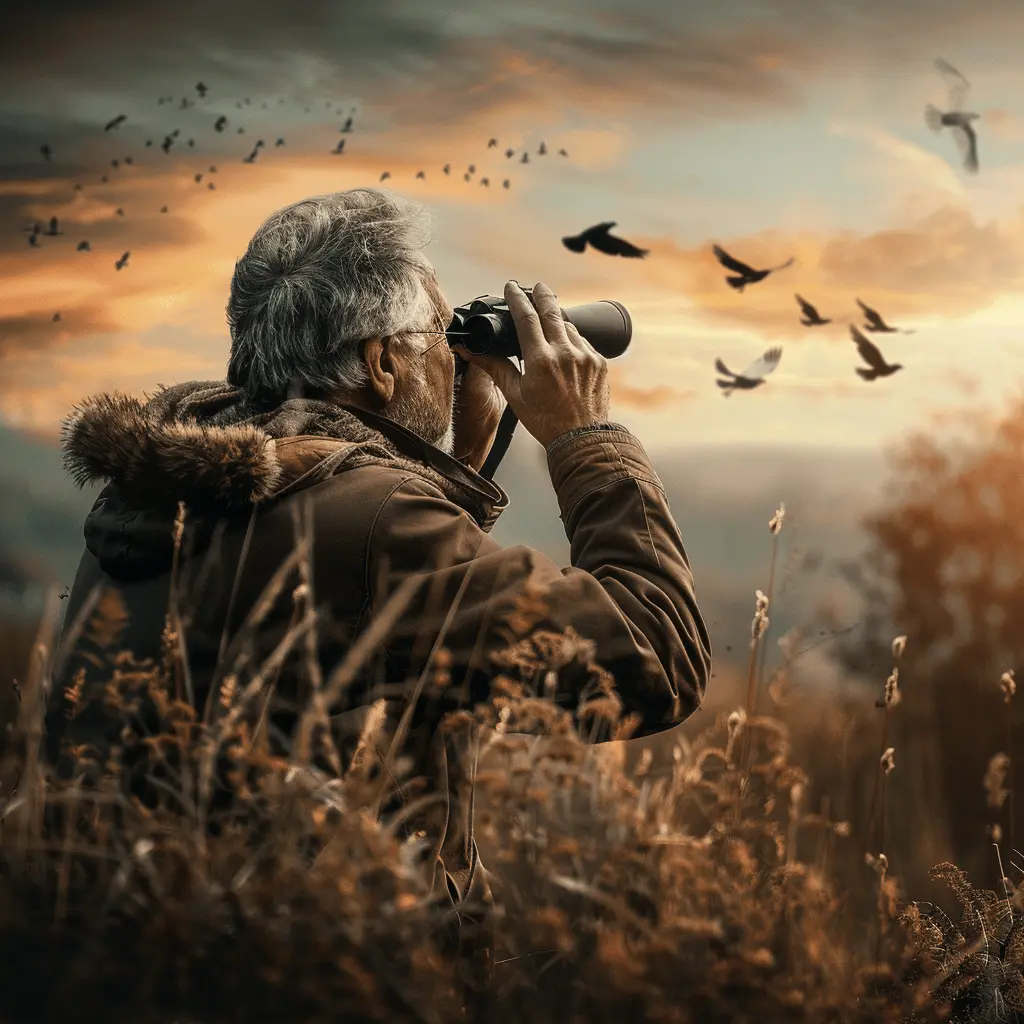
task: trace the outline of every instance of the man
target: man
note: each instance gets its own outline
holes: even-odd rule
[[[542,283],[534,291],[535,308],[515,281],[504,288],[524,355],[523,373],[507,359],[459,353],[470,365],[456,390],[454,356],[444,334],[453,314],[423,253],[423,208],[372,188],[306,199],[270,216],[236,264],[227,310],[232,342],[226,382],[191,382],[164,389],[145,405],[120,394],[85,401],[64,424],[65,462],[78,481],[109,480],[85,523],[86,549],[71,593],[48,727],[51,757],[61,739],[106,750],[117,737],[93,695],[110,675],[110,655],[99,650],[94,631],[72,625],[87,618],[99,588],[114,588],[131,615],[118,642],[141,658],[159,656],[174,559],[173,533],[178,501],[186,502],[192,531],[176,568],[178,591],[192,600],[186,637],[193,700],[201,711],[224,678],[217,668],[224,641],[238,635],[261,593],[295,547],[292,511],[304,503],[313,529],[311,594],[292,593],[301,579],[293,574],[251,640],[254,667],[276,647],[293,622],[294,606],[318,608],[318,660],[325,679],[410,576],[417,583],[333,715],[339,734],[359,728],[359,709],[383,694],[393,710],[415,698],[413,758],[444,798],[427,867],[432,884],[456,904],[489,897],[472,834],[472,780],[462,748],[436,725],[444,711],[484,700],[493,674],[491,656],[508,646],[503,621],[521,595],[539,590],[550,627],[570,627],[596,643],[596,661],[614,674],[624,711],[639,716],[639,736],[676,726],[700,704],[710,672],[710,641],[696,604],[687,558],[660,482],[639,442],[623,427],[608,422],[607,362],[561,316],[556,296]],[[487,535],[508,497],[479,474],[507,400],[526,429],[543,445],[571,549],[572,568],[562,569],[526,547],[503,548]],[[281,673],[270,718],[276,744],[285,751],[306,687],[301,656]],[[409,694],[441,646],[449,652],[450,689],[440,698]],[[552,696],[575,709],[579,683],[566,679]],[[65,727],[68,689],[74,685],[75,712]],[[217,554],[220,572],[202,571],[209,555]]]

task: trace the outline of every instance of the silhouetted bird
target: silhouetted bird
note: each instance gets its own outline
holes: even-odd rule
[[[342,132],[351,132],[353,125],[353,117],[348,117],[343,125],[340,130]]]
[[[507,179],[505,179],[502,184],[505,189],[509,189],[510,187],[510,181]]]
[[[115,169],[119,168],[120,164],[120,162],[116,159],[111,160],[111,164]]]
[[[61,322],[61,315],[59,311],[54,313],[52,320],[52,322]]]
[[[228,122],[228,119],[222,115],[216,121],[214,125],[215,130],[222,133]]]
[[[527,152],[523,152],[521,159],[521,163],[525,164],[529,162],[529,155]]]
[[[825,325],[831,323],[831,319],[822,318],[816,308],[797,293],[795,297],[801,308],[803,315],[800,321],[802,325],[810,327],[810,326]]]
[[[174,142],[173,138],[170,136],[166,136],[161,146],[166,155],[168,154],[170,149]]]
[[[386,171],[382,173],[379,179],[381,182],[391,177],[390,172]]]
[[[265,144],[264,140],[260,139],[258,140],[257,140],[255,144],[255,148],[261,148],[265,146]]]
[[[124,158],[124,163],[128,165],[133,165],[133,158],[130,156],[128,156]]]
[[[253,149],[247,157],[243,158],[243,162],[250,163],[254,163],[256,158],[258,154],[258,149]]]
[[[577,236],[567,236],[562,238],[563,245],[572,252],[583,253],[588,243],[602,253],[632,258],[644,258],[650,250],[641,249],[622,239],[610,234],[610,230],[616,226],[616,222],[604,222],[587,229]]]
[[[118,127],[126,121],[126,115],[121,114],[116,117],[107,123],[104,128],[104,131],[109,131]]]
[[[45,234],[49,236],[54,236],[63,235],[64,233],[59,230],[59,222],[57,217],[54,216],[50,219],[48,228]]]
[[[123,208],[117,208],[116,213],[119,216],[124,216],[124,212]]]
[[[285,146],[285,139],[281,138],[278,138],[275,143],[275,147]]]
[[[125,251],[121,257],[115,262],[115,267],[118,271],[124,267],[127,263],[130,256],[130,251]]]
[[[515,154],[515,150],[510,148],[505,151],[505,155],[506,159],[510,159]]]
[[[568,157],[568,155],[567,151],[563,148],[562,148],[558,150],[559,155],[560,155],[564,157]]]
[[[480,185],[489,187],[489,180],[487,177],[483,177],[480,181]]]
[[[930,103],[926,108],[925,113],[926,124],[935,132],[940,132],[943,126],[951,128],[963,159],[965,169],[970,173],[976,173],[979,168],[977,148],[977,137],[971,122],[980,118],[979,114],[962,111],[961,106],[970,87],[969,82],[962,74],[941,58],[935,60],[935,66],[950,87],[949,104],[951,109],[947,112],[943,112]]]
[[[83,188],[82,184],[78,183],[76,183],[74,187],[74,191],[81,191]]]
[[[467,169],[469,174],[474,174],[476,170],[475,165],[470,164]]]
[[[446,176],[450,174],[450,164],[445,164],[443,168],[442,167],[443,172]]]
[[[203,175],[201,172],[194,175],[194,179],[196,183],[200,183],[202,179]]]
[[[29,235],[28,241],[31,246],[35,247],[39,247],[39,235],[38,231],[33,231],[33,233]]]
[[[89,241],[83,240],[76,246],[76,251],[91,251],[91,247]]]
[[[21,229],[26,232],[38,234],[42,232],[42,224],[39,222],[35,222],[35,223],[26,228]]]
[[[495,148],[498,143],[498,139],[492,138],[488,140],[487,148]]]
[[[416,175],[415,177],[418,179],[424,179],[425,181],[425,174],[423,170],[419,170]]]
[[[859,298],[856,298],[857,303],[863,312],[866,322],[864,326],[869,332],[882,333],[899,333],[900,329],[888,325],[877,311],[863,303]],[[913,333],[913,331],[908,331],[904,330],[903,333]]]
[[[545,144],[543,141],[541,141],[538,150],[538,155],[546,155],[547,152]]]
[[[890,365],[885,360],[879,350],[855,325],[851,324],[850,329],[852,339],[856,344],[860,355],[870,368],[857,367],[856,372],[863,380],[872,381],[880,377],[889,376],[903,368],[899,363]]]
[[[196,91],[198,92],[201,98],[205,98],[207,92],[207,88],[202,82],[198,82],[195,86]]]
[[[207,188],[208,186],[208,190],[215,190],[215,183],[211,182],[209,182]]]
[[[243,134],[245,130],[244,127],[240,126],[237,130],[237,134]]]
[[[194,139],[190,138],[187,141],[187,145],[190,147],[194,147]]]
[[[336,154],[341,154],[343,151],[345,143],[344,138],[338,141],[336,148],[330,152]]]
[[[468,171],[464,175],[464,179],[467,183],[468,182],[470,181],[472,176]]]
[[[167,205],[165,205],[161,207],[160,212],[163,214],[167,214],[169,209]]]
[[[152,147],[153,143],[152,139],[150,139],[146,141],[145,146],[147,148]]]
[[[795,262],[794,258],[790,258],[786,263],[770,269],[756,270],[726,253],[719,245],[715,244],[713,250],[716,257],[723,266],[740,276],[731,276],[726,278],[727,283],[736,290],[742,292],[745,286],[762,281],[772,273],[787,268]]]
[[[180,134],[180,129],[175,129],[174,131],[170,133],[170,137],[174,139],[176,139]]]
[[[101,183],[105,183],[104,184],[108,183],[108,177],[105,175],[101,177]]]
[[[782,347],[773,347],[765,352],[762,357],[749,366],[743,373],[737,374],[730,370],[719,357],[715,362],[715,369],[729,380],[716,379],[716,384],[723,389],[724,397],[729,397],[735,389],[753,389],[764,383],[765,379],[779,364],[782,354]]]
[[[50,161],[52,158],[52,148],[47,144],[45,144],[40,147],[40,151],[43,156],[45,160]]]

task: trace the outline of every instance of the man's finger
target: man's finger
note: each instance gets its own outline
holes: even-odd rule
[[[509,281],[505,287],[505,299],[515,322],[517,335],[524,360],[528,363],[532,360],[537,361],[549,354],[549,346],[538,314],[523,290],[516,282]]]
[[[533,297],[546,340],[552,345],[567,344],[566,322],[563,317],[561,307],[556,296],[551,288],[541,281],[534,286]]]

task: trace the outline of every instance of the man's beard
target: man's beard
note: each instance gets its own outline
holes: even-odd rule
[[[454,455],[454,426],[453,422],[454,398],[451,407],[446,410],[442,409],[436,401],[432,401],[431,390],[422,363],[413,363],[409,368],[415,379],[415,386],[405,391],[401,398],[396,399],[384,410],[388,418],[412,431],[448,455]]]

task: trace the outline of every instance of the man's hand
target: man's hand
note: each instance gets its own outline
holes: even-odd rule
[[[539,281],[533,291],[534,306],[517,283],[511,281],[505,286],[504,295],[515,323],[525,366],[522,373],[505,357],[472,355],[460,345],[454,348],[470,365],[470,370],[483,369],[506,398],[523,426],[545,447],[568,430],[609,421],[609,391],[606,360],[563,317],[557,297],[547,285]]]
[[[501,415],[506,405],[506,401],[493,381],[481,367],[470,365],[466,369],[459,386],[453,420],[455,456],[476,471],[481,468],[493,443]]]

